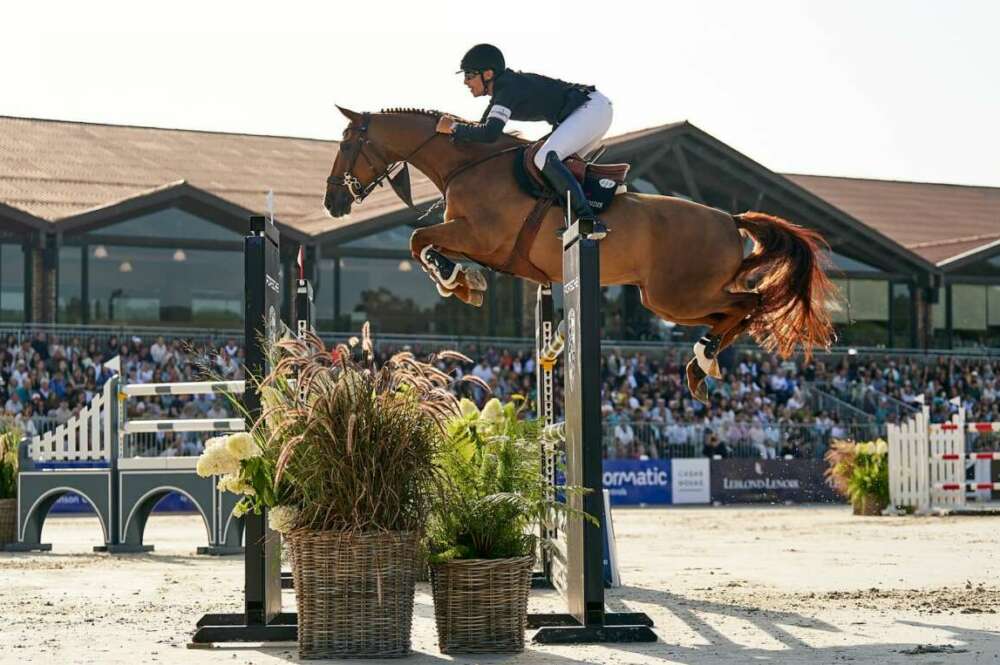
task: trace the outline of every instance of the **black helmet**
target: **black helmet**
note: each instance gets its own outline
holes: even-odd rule
[[[506,69],[505,59],[500,49],[490,44],[478,44],[467,51],[461,61],[459,73],[473,71],[484,71],[491,68],[497,75]]]

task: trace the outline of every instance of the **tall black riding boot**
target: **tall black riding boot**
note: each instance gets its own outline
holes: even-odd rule
[[[554,151],[547,155],[542,173],[554,190],[562,196],[568,191],[570,195],[570,203],[572,215],[577,219],[592,226],[592,231],[588,234],[595,239],[602,239],[607,233],[608,229],[596,216],[589,203],[580,184]]]

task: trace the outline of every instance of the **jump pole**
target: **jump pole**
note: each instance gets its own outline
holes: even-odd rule
[[[198,627],[192,639],[192,644],[292,641],[297,640],[297,614],[282,612],[282,588],[280,535],[268,528],[266,509],[260,516],[250,512],[245,515],[245,606],[243,614],[206,614],[197,623]],[[245,239],[245,336],[247,377],[244,394],[244,405],[247,411],[247,431],[260,413],[260,396],[249,374],[262,377],[267,370],[265,350],[260,342],[262,334],[272,342],[283,333],[281,317],[280,235],[271,218],[260,216],[251,216],[249,232]],[[301,309],[295,313],[296,319],[312,322],[312,312],[308,286],[303,289],[301,273],[295,301]]]
[[[567,485],[588,488],[588,494],[567,497],[571,507],[597,517],[601,525],[606,523],[603,498],[602,440],[600,402],[600,262],[599,241],[591,237],[592,224],[574,221],[563,235],[563,284],[565,323],[564,369],[566,474]],[[651,628],[653,621],[645,613],[610,613],[605,610],[602,535],[600,528],[578,517],[567,516],[565,523],[566,538],[565,584],[566,614],[531,614],[528,626],[540,628],[534,637],[536,643],[562,644],[581,643],[653,642],[658,639]],[[567,204],[567,223],[571,219]],[[540,404],[543,388],[539,385]]]

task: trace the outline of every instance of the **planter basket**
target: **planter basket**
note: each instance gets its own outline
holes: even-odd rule
[[[445,654],[462,653],[494,653],[523,651],[526,626],[528,596],[530,588],[534,556],[502,559],[457,560],[431,566],[434,609],[440,650]]]
[[[6,543],[12,543],[17,541],[17,534],[16,530],[17,522],[17,499],[0,499],[0,547]]]
[[[410,650],[415,580],[419,535],[415,532],[395,532],[352,534],[330,531],[299,530],[288,534],[287,540],[291,554],[297,603],[299,656],[304,659],[311,658],[365,657],[380,658],[407,656]]]
[[[853,514],[864,516],[881,516],[883,510],[889,505],[880,499],[877,494],[865,494],[860,501],[853,502]]]

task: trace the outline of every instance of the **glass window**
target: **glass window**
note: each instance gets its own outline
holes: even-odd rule
[[[88,247],[89,295],[90,323],[127,323],[157,325],[168,324],[219,327],[239,327],[243,318],[243,252],[199,250],[178,250],[114,246],[92,246]]]
[[[342,248],[368,248],[372,249],[409,251],[410,245],[410,238],[415,228],[407,224],[403,224],[371,235],[366,236],[341,244]]]
[[[0,321],[9,322],[25,322],[25,285],[24,281],[25,267],[23,246],[19,244],[0,244]]]
[[[947,328],[947,320],[946,320],[948,292],[946,288],[943,287],[936,289],[936,302],[931,305],[932,346],[935,348],[948,348],[950,343]]]
[[[318,263],[317,269],[319,281],[323,288],[319,290],[314,290],[314,307],[317,329],[325,331],[335,330],[334,296],[335,290],[335,273],[336,259],[321,259]]]
[[[92,235],[127,236],[150,238],[239,241],[243,240],[243,234],[231,231],[208,220],[177,208],[169,208],[134,217],[123,222],[98,229],[92,232]]]
[[[896,283],[892,285],[892,300],[891,304],[892,322],[892,346],[896,348],[908,348],[912,346],[912,339],[911,335],[912,327],[912,307],[910,285],[903,283]]]
[[[969,346],[1000,346],[1000,286],[989,285],[954,284],[951,286],[952,296],[953,343],[955,347]]]
[[[839,345],[882,346],[888,344],[889,299],[888,282],[880,280],[856,279],[833,279],[843,301],[838,305],[831,305],[831,317],[836,327]]]
[[[336,329],[346,331],[358,331],[366,320],[371,322],[373,333],[407,334],[411,333],[481,335],[488,326],[488,306],[474,308],[453,297],[441,298],[433,284],[411,259],[376,259],[347,257],[340,259],[340,309]],[[499,312],[501,318],[512,314]]]
[[[83,255],[85,248],[78,246],[64,246],[59,248],[58,285],[57,322],[62,323],[83,323]]]

